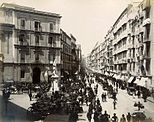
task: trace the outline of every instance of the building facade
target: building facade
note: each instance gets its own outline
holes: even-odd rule
[[[44,75],[47,70],[52,70],[53,65],[56,66],[56,73],[60,76],[61,61],[60,60],[61,55],[60,52],[61,48],[60,37],[60,20],[61,16],[58,14],[40,11],[35,10],[34,8],[5,3],[1,5],[0,10],[0,51],[2,68],[1,69],[1,81],[11,80],[19,82],[29,82],[38,83],[46,80]]]
[[[104,43],[106,42],[107,46],[106,53],[106,57],[105,55],[104,59],[107,63],[101,63],[105,66],[102,67],[107,67],[102,71],[113,72],[120,76],[119,78],[123,76],[134,77],[138,80],[134,81],[140,86],[146,87],[146,88],[150,89],[154,87],[154,58],[154,54],[152,53],[154,49],[154,35],[153,37],[154,29],[154,1],[152,0],[144,0],[141,2],[134,2],[131,4],[129,4],[127,8],[123,11],[106,35]],[[94,60],[91,60],[91,63],[96,62],[97,59],[94,58]],[[93,55],[92,52],[91,55]]]
[[[80,72],[79,69],[80,71],[81,57],[81,45],[78,44],[77,46],[76,42],[76,38],[72,35],[73,34],[69,35],[61,29],[60,32],[61,30],[61,48],[62,46],[61,55],[61,74],[64,78],[65,77],[75,74],[77,71]]]
[[[71,40],[70,36],[65,32],[61,29],[61,43],[62,47],[61,54],[61,60],[62,64],[61,71],[62,76],[66,75],[66,76],[70,74],[71,72],[72,67],[71,69],[72,63],[71,61],[72,57],[72,53]]]

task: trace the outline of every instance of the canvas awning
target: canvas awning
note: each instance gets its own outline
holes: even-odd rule
[[[135,77],[133,76],[131,76],[128,80],[127,82],[130,83],[132,83]]]
[[[105,72],[105,75],[108,76],[110,74],[107,72]]]
[[[137,79],[133,82],[136,84],[138,84],[139,81],[140,83],[140,79],[139,78],[135,78]]]
[[[150,24],[151,22],[150,18],[148,18],[143,21],[143,26]]]
[[[136,84],[143,87],[146,87],[148,83],[149,82],[150,82],[148,77],[142,77],[141,80]]]
[[[120,75],[117,75],[116,78],[118,80],[120,80]]]
[[[123,74],[120,78],[120,80],[124,81],[125,80],[125,76]]]
[[[113,77],[116,78],[117,74],[114,74]]]

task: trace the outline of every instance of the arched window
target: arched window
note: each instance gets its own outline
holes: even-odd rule
[[[54,29],[54,24],[52,23],[50,23],[50,31],[51,33]]]

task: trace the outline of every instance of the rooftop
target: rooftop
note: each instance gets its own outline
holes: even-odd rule
[[[31,13],[41,14],[45,15],[52,16],[56,17],[61,18],[60,14],[59,14],[48,12],[41,11],[35,10],[35,8],[24,6],[19,5],[11,3],[3,3],[1,6],[1,8],[6,8],[16,10],[27,12],[33,12]]]

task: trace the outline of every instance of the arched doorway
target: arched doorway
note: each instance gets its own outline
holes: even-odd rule
[[[40,76],[41,72],[40,68],[36,67],[33,69],[33,83],[36,84],[40,83]]]

